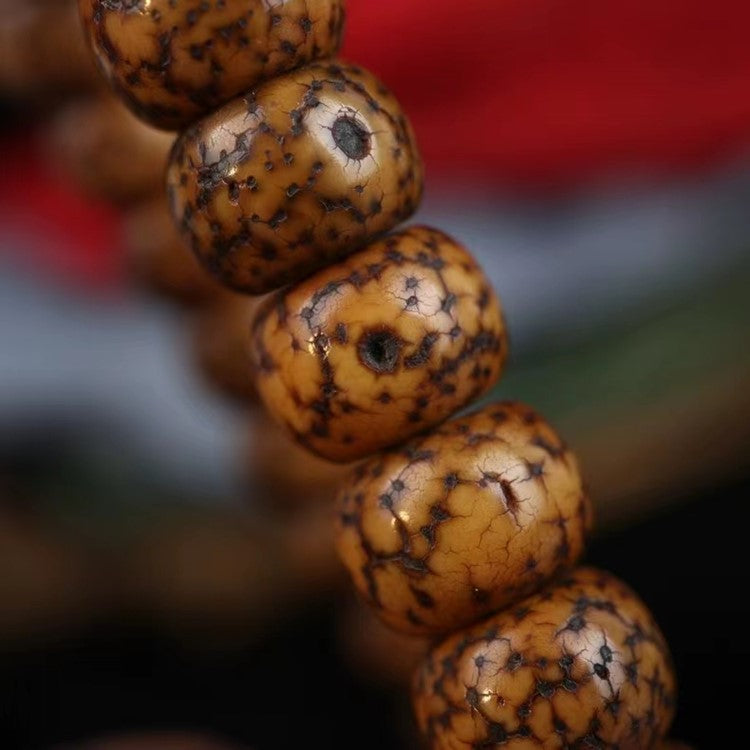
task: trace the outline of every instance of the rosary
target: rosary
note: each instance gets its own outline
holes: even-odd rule
[[[247,322],[253,372],[235,388],[254,387],[268,412],[307,450],[334,463],[359,462],[341,485],[335,504],[336,548],[360,595],[394,630],[430,638],[434,644],[413,679],[413,709],[425,747],[437,750],[527,749],[677,750],[681,745],[665,741],[675,710],[676,686],[667,644],[647,608],[625,584],[604,571],[576,567],[592,524],[591,506],[573,453],[545,419],[525,404],[504,401],[451,418],[489,390],[502,373],[509,346],[500,302],[482,270],[462,244],[434,227],[419,226],[393,231],[418,209],[423,186],[423,168],[410,124],[392,94],[369,72],[336,59],[344,23],[344,0],[78,0],[84,25],[103,74],[132,110],[151,125],[181,132],[168,161],[165,186],[173,219],[205,271],[230,290],[262,297]]]

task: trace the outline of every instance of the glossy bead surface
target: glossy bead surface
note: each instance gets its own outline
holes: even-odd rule
[[[675,680],[667,645],[647,608],[626,585],[605,572],[583,568],[516,606],[455,635],[436,647],[418,670],[414,685],[414,706],[420,730],[431,750],[470,750],[500,746],[512,750],[576,748],[617,748],[621,750],[647,750],[667,733],[674,714]]]
[[[422,193],[422,169],[411,128],[394,98],[372,75],[358,68],[331,63],[312,65],[266,83],[245,97],[236,99],[186,131],[175,146],[168,171],[168,187],[174,216],[206,268],[227,286],[255,294],[262,294],[299,279],[345,255],[407,218],[416,209]]]
[[[532,593],[562,568],[573,564],[582,553],[591,512],[575,458],[552,428],[530,408],[517,403],[500,402],[469,416],[451,421],[395,451],[378,455],[358,467],[342,488],[337,501],[337,548],[359,591],[389,625],[402,631],[423,634],[448,632],[471,623]]]
[[[269,412],[308,448],[327,459],[342,462],[355,460],[400,442],[446,419],[454,412],[487,390],[501,373],[507,350],[506,332],[499,302],[481,268],[465,249],[441,231],[418,226],[382,239],[348,258],[269,298],[254,321],[252,350],[257,389]]]
[[[140,117],[158,127],[177,130],[265,80],[317,59],[333,56],[340,45],[344,15],[343,0],[106,0],[79,0],[79,8],[87,34],[101,68],[114,88]]]

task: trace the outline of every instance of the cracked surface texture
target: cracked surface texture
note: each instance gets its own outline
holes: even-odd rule
[[[337,544],[339,554],[352,576],[355,586],[389,625],[413,633],[441,633],[465,626],[535,591],[562,568],[572,565],[582,553],[591,511],[575,458],[552,428],[528,406],[505,402],[491,405],[473,415],[451,421],[395,451],[382,454],[357,467],[339,494],[336,510]]]
[[[506,611],[451,637],[432,651],[417,672],[414,683],[414,706],[421,732],[432,750],[479,750],[485,748],[564,750],[646,750],[654,748],[669,728],[674,712],[675,680],[666,642],[646,607],[627,586],[608,573],[583,567]]]
[[[440,231],[424,227],[414,227],[382,239],[358,253],[269,298],[254,321],[251,350],[259,393],[270,413],[303,444],[322,457],[341,462],[355,460],[402,441],[437,424],[487,390],[499,377],[507,352],[506,331],[498,299],[478,264],[462,246]]]
[[[136,114],[158,127],[177,130],[259,83],[312,61],[334,55],[340,46],[344,17],[344,0],[79,0],[79,8],[87,34],[101,68],[111,84]]]
[[[394,97],[370,74],[357,67],[335,63],[315,64],[268,82],[243,97],[233,101],[187,130],[177,142],[171,158],[167,178],[173,214],[204,266],[227,286],[254,294],[267,292],[299,279],[345,255],[409,217],[417,207],[422,194],[422,167],[410,126]]]

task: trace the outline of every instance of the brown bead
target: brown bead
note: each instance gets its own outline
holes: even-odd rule
[[[500,746],[508,750],[530,750],[534,748],[616,748],[620,750],[647,750],[667,733],[675,710],[675,680],[667,645],[647,608],[628,587],[609,574],[591,569],[580,569],[513,608],[454,635],[432,651],[417,672],[414,687],[414,705],[419,727],[431,750],[470,750]]]
[[[123,217],[123,236],[124,248],[129,269],[137,282],[154,293],[189,307],[205,305],[228,293],[205,272],[193,255],[181,236],[174,227],[165,198],[161,197],[131,208]]]
[[[356,67],[329,63],[315,64],[266,83],[243,98],[236,99],[186,131],[178,141],[172,155],[167,178],[174,216],[207,269],[228,286],[257,295],[297,280],[343,256],[410,216],[418,205],[422,190],[422,169],[411,128],[395,99],[372,75]]]
[[[13,100],[37,110],[49,111],[71,94],[96,89],[102,84],[83,35],[77,7],[71,0],[15,0],[15,2],[3,2],[0,17],[0,98]]]
[[[402,631],[422,634],[447,632],[469,624],[533,592],[561,569],[574,563],[582,553],[591,511],[575,458],[551,427],[527,406],[506,402],[492,405],[468,417],[456,419],[390,453],[381,454],[360,465],[342,489],[337,502],[337,548],[358,589],[388,624]]]
[[[168,155],[174,141],[174,135],[146,126],[136,118],[114,97],[108,94],[102,97],[73,102],[58,111],[52,121],[46,143],[50,158],[55,160],[78,187],[92,198],[125,204],[153,197],[163,191],[164,173]]]
[[[250,427],[244,449],[240,459],[246,470],[248,488],[256,505],[266,501],[265,511],[284,514],[293,513],[305,508],[323,505],[327,508],[350,470],[349,466],[328,462],[312,454],[290,438],[286,432],[272,420],[264,409],[256,409],[249,418]]]
[[[342,612],[336,627],[339,649],[348,664],[350,672],[357,675],[357,679],[388,687],[400,688],[409,686],[415,670],[429,651],[430,642],[427,638],[416,637],[397,632],[387,626],[373,614],[371,609],[359,601],[355,601]]]
[[[197,0],[118,0],[79,0],[79,8],[87,34],[102,70],[112,85],[136,114],[157,127],[177,130],[261,82],[317,59],[334,56],[340,44],[344,17],[343,0],[219,0],[212,2]]]
[[[226,292],[219,294],[212,304],[197,312],[193,330],[193,345],[196,362],[206,381],[220,392],[242,403],[252,403],[258,400],[251,373],[250,344],[250,325],[259,303],[258,299]]]
[[[271,414],[312,451],[329,460],[343,462],[359,459],[435,425],[488,389],[500,375],[507,351],[506,333],[499,302],[481,268],[465,249],[441,231],[416,226],[380,240],[355,255],[270,298],[260,310],[253,327],[252,351],[258,392]]]

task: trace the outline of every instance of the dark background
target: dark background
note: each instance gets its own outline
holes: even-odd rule
[[[119,730],[154,728],[191,728],[242,741],[255,748],[297,748],[302,742],[334,748],[394,748],[407,746],[397,728],[408,723],[408,700],[400,690],[377,690],[348,671],[333,636],[335,601],[322,601],[293,620],[282,622],[275,633],[250,649],[199,655],[145,627],[110,622],[68,636],[61,642],[4,654],[0,683],[1,727],[11,747],[42,748],[54,743]],[[743,552],[748,528],[747,481],[725,485],[718,481],[712,491],[687,499],[674,511],[637,524],[625,532],[598,538],[589,549],[588,562],[611,570],[629,582],[651,607],[672,646],[680,685],[680,701],[673,733],[701,748],[740,747],[743,735],[732,736],[734,723],[728,718],[744,711],[750,652],[747,635],[747,595],[750,579]]]

